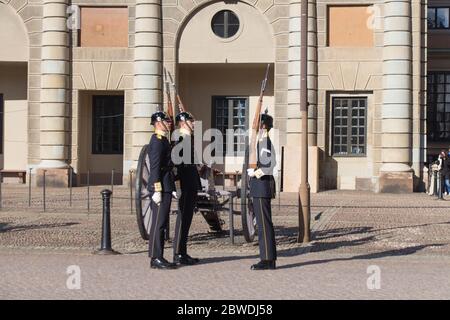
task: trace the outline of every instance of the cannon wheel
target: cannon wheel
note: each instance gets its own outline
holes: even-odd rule
[[[144,145],[141,151],[139,156],[136,175],[135,190],[135,205],[136,209],[137,221],[138,226],[141,237],[145,240],[149,240],[149,233],[151,225],[151,209],[150,205],[151,201],[150,194],[147,187],[150,174],[150,164],[147,151],[148,145]]]
[[[254,239],[256,231],[256,221],[254,212],[253,208],[253,204],[252,200],[249,195],[249,178],[247,174],[249,154],[248,137],[246,143],[247,147],[245,153],[245,159],[242,171],[241,190],[240,199],[241,197],[241,215],[243,231],[244,237],[247,242],[252,242]]]

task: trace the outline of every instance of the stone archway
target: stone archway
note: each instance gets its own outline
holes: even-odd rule
[[[2,115],[0,121],[1,128],[0,167],[7,170],[26,170],[28,162],[28,93],[28,72],[29,50],[29,38],[28,31],[22,18],[18,13],[21,9],[10,5],[4,2],[0,2],[0,43],[2,43],[2,49],[0,53],[0,104]]]
[[[274,85],[274,71],[276,60],[276,43],[272,26],[262,12],[254,6],[244,1],[229,2],[219,1],[212,1],[203,4],[190,12],[185,18],[178,29],[175,41],[175,55],[177,80],[179,84],[180,93],[189,109],[202,123],[203,131],[212,128],[220,130],[223,134],[228,130],[241,130],[245,132],[250,126],[253,119],[260,91],[260,85],[265,73],[266,65],[271,64],[271,71],[263,107],[269,107],[269,111],[273,116],[275,112]],[[241,170],[244,150],[244,139],[242,135],[236,133],[234,140],[234,150],[227,149],[227,154],[222,157],[226,161],[224,166],[218,165],[219,169],[231,173]],[[238,30],[230,37],[221,37],[213,32],[211,24],[214,16],[226,11],[231,12],[239,22]],[[205,142],[204,147],[210,143]]]
[[[14,8],[4,3],[0,2],[0,42],[2,45],[2,49],[0,52],[0,61],[10,61],[19,62],[17,61],[26,62],[29,58],[29,41],[27,31],[23,21]]]
[[[21,21],[21,28],[27,36],[27,43],[28,47],[27,54],[28,59],[27,81],[28,86],[27,90],[28,108],[28,124],[27,128],[29,140],[28,139],[27,158],[27,166],[33,166],[39,163],[40,159],[40,152],[39,148],[40,142],[40,119],[39,115],[40,105],[40,100],[41,76],[40,72],[41,62],[41,42],[43,5],[40,3],[35,3],[19,1],[5,0],[0,0],[0,6],[3,5],[9,8],[16,16],[16,21]]]

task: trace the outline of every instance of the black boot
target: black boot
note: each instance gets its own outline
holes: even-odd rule
[[[176,265],[177,264],[168,262],[166,259],[162,258],[151,258],[150,267],[156,269],[175,269],[176,267]]]
[[[174,256],[174,263],[177,265],[193,265],[198,263],[199,261],[199,259],[190,257],[189,255],[185,254],[177,254],[175,255]]]
[[[251,270],[272,270],[276,269],[276,265],[275,260],[262,260],[259,262],[251,266]]]

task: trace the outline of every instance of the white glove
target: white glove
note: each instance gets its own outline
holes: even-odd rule
[[[178,201],[181,197],[181,191],[173,191],[172,194],[173,198],[177,199]]]
[[[252,169],[247,169],[247,175],[250,177],[254,177],[255,175],[255,170],[251,168]]]
[[[257,179],[260,179],[263,175],[264,177],[264,172],[260,169],[256,170],[254,173],[254,177],[255,175]]]
[[[159,206],[162,200],[162,196],[161,192],[154,192],[154,195],[153,193],[152,198],[153,202]]]

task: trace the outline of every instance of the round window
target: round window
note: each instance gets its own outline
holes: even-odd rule
[[[215,14],[212,20],[212,29],[215,35],[222,38],[229,38],[234,36],[238,32],[240,24],[239,20],[236,14],[229,10],[224,10]]]

